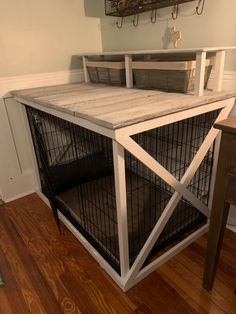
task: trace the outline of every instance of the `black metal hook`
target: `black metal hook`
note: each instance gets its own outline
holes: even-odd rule
[[[139,22],[139,14],[135,14],[133,20],[133,26],[136,27],[138,26]]]
[[[151,23],[155,24],[157,20],[157,10],[152,10],[151,13],[151,17],[150,20],[151,18]]]
[[[174,5],[173,10],[173,12],[171,14],[172,19],[175,20],[178,18],[179,10],[179,5]]]
[[[199,0],[198,4],[196,8],[196,11],[197,15],[202,15],[204,10],[205,0]]]
[[[120,22],[119,24],[119,19],[117,20],[116,25],[118,29],[121,29],[123,25],[123,17],[120,18]]]

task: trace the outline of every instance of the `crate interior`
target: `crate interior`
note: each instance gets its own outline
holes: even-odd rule
[[[56,206],[119,274],[119,253],[115,185],[113,165],[112,140],[106,137],[76,125],[33,108],[27,107],[27,112],[29,120],[38,163],[43,193],[53,201]],[[174,192],[173,189],[127,151],[125,153],[128,218],[129,250],[130,266],[133,263]],[[181,179],[210,129],[217,115],[217,111],[208,113],[145,132],[133,136],[134,140],[167,169],[179,180]],[[155,250],[162,248],[200,222],[205,221],[205,217],[186,200],[182,199],[155,245]],[[208,201],[214,148],[212,147],[205,158],[189,185],[190,190],[207,205]],[[50,188],[53,192],[53,198],[49,192]]]

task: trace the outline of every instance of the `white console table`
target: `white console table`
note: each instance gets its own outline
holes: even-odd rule
[[[205,68],[206,57],[209,53],[214,56],[214,76],[213,91],[222,91],[222,84],[225,62],[226,52],[230,50],[235,50],[236,47],[211,47],[207,48],[170,49],[162,50],[151,50],[129,51],[96,52],[84,53],[77,56],[82,57],[83,63],[85,82],[89,82],[89,76],[87,70],[87,63],[88,57],[93,56],[119,56],[123,57],[125,61],[126,73],[126,84],[127,88],[133,88],[132,62],[132,56],[139,55],[145,55],[147,59],[149,56],[153,55],[174,54],[187,54],[195,54],[196,58],[196,67],[195,86],[194,95],[199,96],[203,95],[204,86],[204,82]]]

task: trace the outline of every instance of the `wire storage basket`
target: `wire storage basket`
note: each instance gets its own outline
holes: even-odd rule
[[[137,88],[146,89],[156,89],[175,92],[187,93],[194,90],[196,69],[196,60],[182,60],[174,59],[172,60],[134,61],[132,62],[132,66],[133,70],[135,83]],[[209,80],[212,68],[212,64],[211,59],[207,59],[205,67],[204,88],[206,88]]]
[[[116,16],[121,17],[127,16],[140,13],[147,11],[163,8],[169,6],[175,5],[188,2],[194,1],[196,0],[105,0],[105,11],[106,15]]]
[[[117,86],[121,86],[125,85],[126,81],[125,72],[125,62],[121,61],[96,61],[90,60],[92,61],[87,61],[87,68],[89,76],[91,82],[96,83],[102,83]]]
[[[26,107],[37,159],[43,193],[48,197],[53,208],[60,211],[119,274],[120,272],[119,249],[115,184],[112,143],[112,139],[44,112],[30,107]],[[129,262],[131,266],[157,222],[174,192],[172,188],[132,155],[125,150],[126,191],[128,219]],[[131,136],[140,146],[159,162],[180,181],[217,117],[218,111],[213,111],[168,125]],[[206,221],[206,217],[186,200],[183,197],[157,241],[153,252],[159,250],[179,238],[193,227]],[[205,204],[208,204],[214,149],[214,144],[206,156],[189,185],[189,189]]]

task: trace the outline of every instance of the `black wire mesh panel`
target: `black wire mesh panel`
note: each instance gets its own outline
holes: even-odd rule
[[[61,119],[30,107],[27,107],[27,112],[36,153],[43,192],[51,201],[50,203],[57,207],[66,217],[83,235],[112,266],[119,272],[119,255],[117,225],[116,208],[115,189],[113,167],[112,142],[110,139],[81,127],[73,124]],[[41,156],[42,149],[46,157],[47,171],[49,179],[45,176],[45,172]],[[35,135],[38,131],[40,133],[41,139]],[[53,195],[50,194],[50,187],[53,191]]]
[[[179,180],[182,178],[214,123],[220,111],[216,110],[211,112],[200,115],[142,133],[133,136],[133,139],[146,151]],[[154,227],[174,192],[170,186],[130,154],[126,151],[126,166],[133,174],[134,178],[130,188],[130,193],[135,196],[128,201],[128,215],[132,218],[128,220],[129,226],[129,230],[132,230],[134,225],[138,226],[135,237],[129,239],[130,259],[131,263],[140,251]],[[182,198],[162,232],[152,252],[159,250],[175,240],[193,227],[205,222],[207,218],[186,200]],[[206,205],[208,205],[210,189],[211,175],[213,163],[214,145],[213,144],[195,174],[189,185],[188,189],[194,194]],[[137,188],[141,177],[143,185]]]
[[[66,217],[110,264],[119,274],[120,270],[115,187],[113,163],[112,140],[96,133],[41,111],[27,107],[27,112],[36,153],[43,192],[49,199],[52,207],[60,210]],[[125,151],[128,218],[129,252],[130,265],[133,263],[174,192],[173,189],[133,156]],[[211,127],[218,113],[215,111],[135,135],[133,139],[168,170],[180,180],[184,174]],[[190,204],[186,200],[182,199],[173,214],[154,248],[159,249],[198,223],[204,221],[205,217]],[[189,189],[206,204],[208,203],[210,181],[213,158],[213,146],[205,158],[189,185]]]
[[[196,0],[106,0],[105,3],[105,11],[106,15],[117,16],[118,16],[122,17],[140,13],[147,11],[153,10],[170,6],[174,5],[188,2],[195,1]]]

